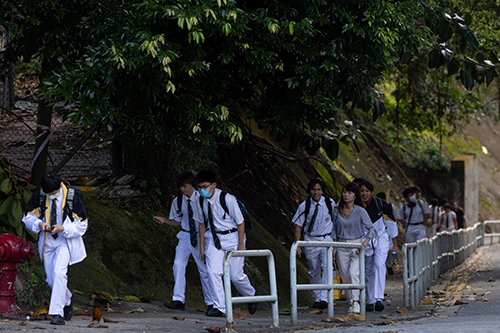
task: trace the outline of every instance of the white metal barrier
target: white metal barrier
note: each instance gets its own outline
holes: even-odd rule
[[[431,239],[425,238],[415,243],[407,243],[402,246],[403,276],[403,293],[405,306],[416,306],[422,299],[427,289],[437,282],[440,274],[450,269],[459,265],[467,259],[484,241],[481,236],[480,222],[471,227],[450,232],[441,232]]]
[[[497,236],[498,238],[499,236],[499,244],[500,242],[500,233],[495,233],[493,230],[495,225],[500,224],[500,221],[498,220],[487,220],[483,222],[482,233],[482,245],[484,245],[485,239],[487,237],[491,238],[490,239],[490,245],[494,244],[493,243],[493,237]],[[491,225],[491,231],[490,233],[486,233],[486,225]]]
[[[238,251],[230,251],[226,253],[224,260],[224,274],[223,274],[225,294],[226,312],[226,326],[228,330],[233,330],[234,326],[233,313],[233,303],[248,303],[271,302],[273,327],[279,327],[279,317],[278,302],[276,277],[274,256],[270,250],[240,250]],[[270,289],[270,295],[248,296],[232,297],[229,265],[231,257],[266,257],[268,262]]]
[[[334,312],[334,290],[347,289],[360,289],[360,305],[361,315],[365,317],[365,251],[362,244],[356,243],[324,242],[325,241],[297,241],[292,244],[290,252],[290,277],[291,299],[291,324],[297,324],[298,320],[298,311],[297,290],[328,290],[328,316],[333,318]],[[298,247],[327,247],[327,284],[297,284],[296,253]],[[333,248],[355,248],[359,249],[359,264],[360,284],[333,284]]]

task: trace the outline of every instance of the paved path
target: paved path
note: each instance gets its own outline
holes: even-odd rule
[[[368,312],[366,322],[330,323],[321,321],[328,315],[315,313],[310,309],[299,309],[299,324],[291,326],[289,312],[280,307],[280,328],[269,328],[272,322],[270,308],[259,309],[255,315],[248,315],[244,318],[235,320],[234,325],[236,332],[308,332],[312,330],[319,332],[338,330],[353,332],[419,332],[430,330],[441,332],[472,332],[480,330],[484,332],[500,332],[500,320],[498,316],[498,308],[500,304],[500,258],[497,254],[500,250],[500,244],[481,248],[459,267],[442,275],[439,283],[430,289],[428,298],[434,302],[430,305],[419,305],[408,313],[399,313],[395,310],[404,307],[403,301],[401,275],[389,276],[386,285],[386,309],[382,312]],[[76,316],[64,326],[53,326],[46,320],[32,320],[25,325],[26,321],[4,319],[0,321],[1,331],[89,332],[93,330],[115,332],[206,332],[205,327],[225,327],[225,318],[207,318],[202,311],[188,307],[185,311],[168,310],[160,302],[144,303],[134,303],[122,302],[113,304],[114,312],[103,312],[104,317],[118,322],[102,323],[109,328],[87,328],[92,322],[90,316]],[[337,301],[335,308],[335,317],[346,314],[348,307],[345,301]],[[145,312],[128,312],[140,308]]]

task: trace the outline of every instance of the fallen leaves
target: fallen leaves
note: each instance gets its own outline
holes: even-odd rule
[[[336,317],[331,317],[323,318],[322,321],[325,322],[343,323],[351,321],[366,321],[366,318],[360,315],[356,314],[349,314],[345,315]]]
[[[486,281],[489,282],[495,282],[495,279],[494,278],[490,276],[488,280]]]
[[[410,312],[412,308],[412,306],[409,306],[407,307],[396,309],[397,314],[398,313],[405,314]]]
[[[135,296],[129,295],[122,297],[123,302],[124,301],[131,302],[141,302],[139,298]]]
[[[239,308],[235,308],[237,309],[233,309],[233,318],[236,320],[238,320],[246,318],[248,315],[249,314],[248,311],[243,311]]]
[[[422,305],[432,305],[435,303],[430,299],[425,299],[422,301]]]
[[[453,305],[454,306],[466,304],[469,304],[466,302],[464,302],[459,299],[455,301]]]
[[[93,314],[89,311],[85,309],[78,309],[75,313],[75,315],[80,316],[89,316]]]
[[[174,316],[173,318],[172,316],[172,319],[182,321],[186,319],[182,317],[180,317]]]
[[[309,312],[311,313],[309,314],[316,314],[321,315],[324,313],[320,310],[314,310]]]
[[[208,327],[204,326],[204,329],[209,332],[212,333],[221,333],[222,329],[219,327]]]

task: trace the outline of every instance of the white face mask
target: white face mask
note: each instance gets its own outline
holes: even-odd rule
[[[414,194],[409,197],[409,201],[414,202],[414,204],[417,200],[415,195]]]
[[[61,196],[61,194],[59,190],[56,194],[49,195],[47,196],[51,199],[49,200],[56,200],[60,198]]]

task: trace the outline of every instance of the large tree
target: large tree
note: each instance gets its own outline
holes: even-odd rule
[[[113,127],[123,140],[136,144],[173,143],[185,140],[208,143],[218,134],[235,141],[241,138],[239,120],[249,117],[277,132],[287,132],[294,126],[314,134],[330,132],[322,144],[334,148],[339,133],[338,110],[353,101],[365,107],[376,106],[375,112],[381,111],[373,88],[398,55],[415,52],[427,30],[419,28],[419,20],[423,13],[420,1],[262,1],[196,1],[190,0],[168,1],[61,1],[5,0],[0,24],[7,26],[13,34],[14,40],[6,54],[11,56],[39,57],[42,65],[47,64],[39,94],[50,103],[63,102],[73,107],[58,110],[73,121],[88,126],[97,123]],[[317,147],[321,143],[318,139],[312,146]]]

